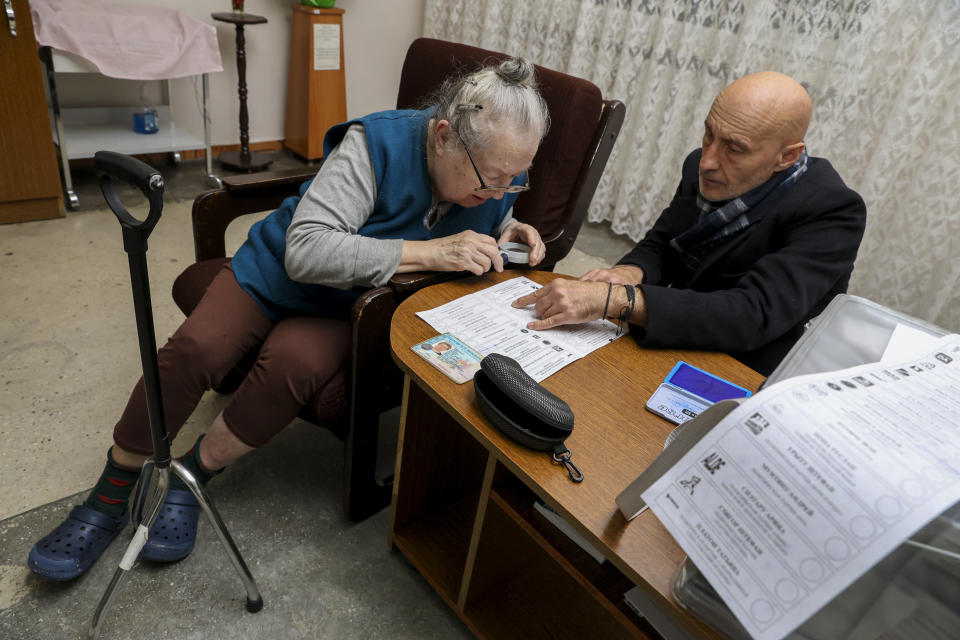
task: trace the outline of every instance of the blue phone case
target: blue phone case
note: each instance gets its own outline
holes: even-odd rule
[[[750,391],[682,361],[678,361],[648,401],[645,407],[650,411],[676,424],[680,424],[698,415],[714,403],[725,399],[747,397],[751,395]]]
[[[698,368],[683,361],[679,361],[665,378],[663,382],[682,389],[712,403],[726,399],[748,397],[752,395],[750,391],[740,386]]]

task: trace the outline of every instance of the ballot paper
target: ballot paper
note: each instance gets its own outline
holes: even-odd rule
[[[527,373],[538,383],[568,364],[617,339],[617,328],[613,323],[600,319],[577,325],[567,325],[544,331],[533,331],[526,328],[527,324],[537,319],[532,305],[521,309],[512,308],[511,303],[518,298],[538,289],[543,285],[521,276],[494,285],[430,310],[418,312],[416,314],[439,332],[452,334],[484,356],[495,352],[514,358]]]
[[[885,363],[902,361],[910,358],[911,354],[929,350],[939,340],[939,336],[934,336],[927,332],[898,322],[894,328],[881,357],[880,361]]]
[[[960,336],[950,334],[917,357],[897,363],[874,363],[838,371],[790,378],[766,388],[735,408],[643,493],[643,498],[751,635],[760,640],[780,640],[938,514],[960,499]]]

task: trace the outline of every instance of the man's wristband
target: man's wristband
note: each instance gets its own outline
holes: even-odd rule
[[[612,288],[612,283],[608,282],[608,290],[605,303],[604,310],[601,316],[601,319],[606,319],[607,315]]]

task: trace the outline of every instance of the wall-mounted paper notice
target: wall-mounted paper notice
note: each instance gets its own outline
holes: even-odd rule
[[[336,24],[314,24],[313,29],[313,70],[340,70],[340,26]]]

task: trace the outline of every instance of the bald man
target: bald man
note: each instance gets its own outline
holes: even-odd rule
[[[861,197],[847,186],[826,159],[807,156],[804,141],[812,110],[811,100],[801,84],[781,73],[759,72],[740,78],[719,92],[705,121],[702,145],[685,159],[679,186],[670,205],[636,247],[610,269],[592,270],[578,280],[558,280],[514,302],[515,308],[532,304],[539,319],[527,326],[536,331],[606,317],[628,328],[641,346],[703,349],[727,352],[764,375],[769,375],[801,334],[806,321],[817,315],[836,294],[845,292],[865,227],[866,209]]]

